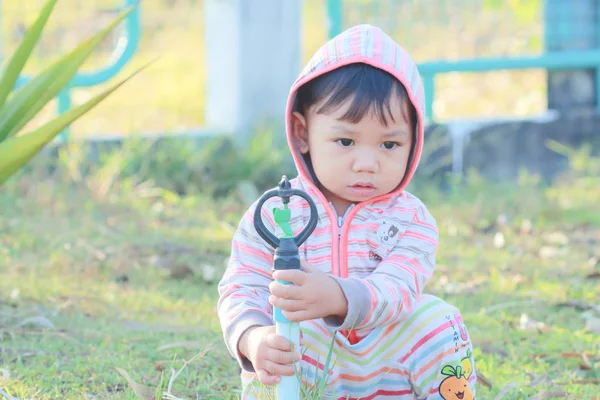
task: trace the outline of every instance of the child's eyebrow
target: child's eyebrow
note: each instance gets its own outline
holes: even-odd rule
[[[395,130],[387,132],[382,134],[382,136],[386,138],[393,137],[398,137],[396,136],[403,137],[407,137],[409,136],[406,130],[402,129],[397,129],[399,130]]]
[[[385,138],[399,137],[404,138],[409,136],[408,132],[404,129],[397,129],[387,132],[383,133],[381,136]],[[350,135],[357,135],[358,133],[357,131],[345,126],[333,126],[333,130],[339,132]]]
[[[333,130],[343,133],[354,135],[358,134],[358,132],[354,130],[344,126],[333,126]]]

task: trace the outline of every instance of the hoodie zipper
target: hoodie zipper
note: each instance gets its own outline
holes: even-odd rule
[[[342,277],[341,270],[341,261],[342,257],[341,244],[341,235],[343,226],[347,217],[350,212],[355,206],[354,204],[350,205],[345,212],[343,216],[338,216],[337,212],[331,203],[330,204],[333,210],[333,213],[337,220],[338,230],[337,260],[338,268],[338,276]],[[349,335],[349,339],[351,344],[355,344],[357,341],[356,335],[354,331],[350,330],[351,331],[341,331],[342,335],[345,336]]]
[[[350,205],[345,212],[343,216],[338,216],[335,208],[331,202],[328,204],[330,204],[333,210],[335,216],[337,220],[338,228],[338,258],[337,262],[338,264],[338,268],[340,268],[341,262],[341,253],[339,250],[341,246],[341,235],[343,226],[346,218],[351,209],[355,206],[354,204]]]

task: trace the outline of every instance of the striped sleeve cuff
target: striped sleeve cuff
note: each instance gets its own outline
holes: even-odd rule
[[[326,325],[336,330],[347,330],[356,329],[359,325],[363,323],[370,311],[371,301],[370,295],[368,290],[360,279],[352,278],[342,278],[335,276],[331,276],[340,286],[347,300],[348,308],[346,317],[342,322],[338,317],[330,316],[324,317],[323,320]]]

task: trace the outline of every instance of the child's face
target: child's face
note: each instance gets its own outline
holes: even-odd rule
[[[294,113],[292,126],[293,134],[297,141],[302,154],[309,153],[315,174],[323,187],[324,194],[333,204],[338,214],[343,213],[350,204],[367,200],[376,196],[389,193],[398,186],[405,174],[412,144],[411,123],[404,118],[406,107],[396,95],[390,101],[391,119],[388,114],[386,127],[374,113],[367,113],[360,122],[355,124],[340,120],[350,106],[352,98],[331,114],[317,114],[316,111],[321,104],[317,104],[310,108],[304,117],[301,113]]]

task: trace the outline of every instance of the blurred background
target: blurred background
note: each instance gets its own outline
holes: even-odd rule
[[[306,0],[276,7],[296,7],[299,12],[294,18],[301,31],[286,44],[299,52],[299,62],[303,65],[325,40],[356,23],[370,23],[378,25],[397,40],[420,63],[488,58],[506,59],[539,56],[554,48],[574,48],[569,43],[576,41],[581,49],[592,49],[597,29],[591,19],[594,1],[557,2],[558,11],[544,13],[542,0],[513,0],[504,2],[493,0],[469,1],[426,0],[422,1]],[[117,29],[91,62],[86,65],[87,71],[100,71],[111,62],[111,55],[118,51],[122,39],[129,37],[137,43],[131,65],[160,55],[161,61],[96,111],[94,115],[72,129],[73,136],[82,137],[104,133],[123,134],[158,132],[194,131],[205,126],[206,98],[206,6],[202,0],[158,0],[142,2],[139,25]],[[468,117],[531,116],[546,111],[547,79],[543,61],[517,71],[498,71],[503,65],[489,65],[480,72],[446,73],[436,77],[435,99],[431,99],[436,118],[442,120]],[[37,54],[40,63],[48,62],[58,54],[66,51],[83,36],[91,34],[104,26],[126,6],[125,0],[69,0],[60,2]],[[10,55],[23,35],[25,27],[33,21],[42,3],[38,0],[26,1],[2,0],[2,56]],[[86,97],[86,92],[74,90],[72,95],[75,100]],[[31,65],[30,71],[35,72],[40,65]],[[282,27],[273,26],[274,31],[281,31]],[[110,121],[99,116],[110,115]],[[132,111],[136,118],[129,118]]]
[[[427,116],[432,127],[442,123],[451,157],[451,171],[460,173],[472,166],[495,178],[514,178],[522,166],[549,178],[567,162],[548,149],[544,140],[550,137],[574,146],[599,140],[584,127],[565,134],[562,122],[568,113],[579,118],[568,125],[594,122],[599,84],[596,74],[598,25],[595,0],[562,1],[558,0],[471,0],[378,1],[356,0],[300,0],[261,5],[252,3],[191,0],[143,1],[139,11],[113,32],[85,65],[80,80],[45,108],[35,121],[40,123],[97,93],[103,83],[156,57],[156,63],[68,130],[68,138],[100,140],[125,137],[187,135],[199,136],[233,134],[247,138],[263,124],[278,121],[272,128],[281,131],[285,97],[300,69],[323,42],[356,23],[377,24],[406,48],[419,64],[427,92]],[[61,1],[32,62],[26,69],[33,74],[57,56],[71,48],[77,40],[103,27],[134,0]],[[3,38],[0,57],[10,56],[43,2],[3,0],[1,9]],[[508,136],[502,146],[507,151],[489,152],[476,143],[467,149],[471,135],[491,126]],[[520,135],[537,136],[529,145],[542,148],[530,154],[519,154]],[[535,126],[522,127],[521,123],[530,122],[547,123],[542,139]]]
[[[70,127],[0,190],[0,394],[8,398],[143,398],[144,389],[162,398],[236,398],[238,370],[223,346],[216,311],[216,285],[226,265],[232,235],[243,212],[265,190],[277,184],[282,174],[295,175],[282,128],[287,92],[305,63],[324,42],[357,23],[376,24],[401,44],[416,60],[424,81],[427,100],[427,140],[421,164],[409,190],[424,200],[438,221],[441,236],[437,272],[427,289],[460,307],[475,343],[481,399],[599,398],[600,378],[600,127],[600,0],[141,0],[59,0],[23,79],[40,71],[59,56],[110,23],[124,9],[136,3],[139,7],[101,44],[69,88],[44,108],[25,130],[32,129],[92,97],[110,83],[152,60],[156,61]],[[5,64],[44,4],[42,0],[0,0],[0,60]]]
[[[543,55],[550,44],[545,38],[550,35],[551,42],[592,40],[596,32],[592,21],[587,32],[582,24],[594,9],[591,2],[588,10],[583,6],[562,2],[567,14],[544,15],[542,0],[513,0],[504,2],[492,0],[470,1],[425,0],[421,1],[306,0],[276,7],[296,7],[299,13],[293,17],[300,29],[287,45],[299,52],[299,64],[291,67],[297,69],[331,36],[356,23],[370,23],[378,25],[397,40],[420,63],[456,60],[476,60],[483,57],[516,58]],[[142,2],[139,25],[118,29],[86,67],[86,71],[100,71],[111,62],[111,55],[118,51],[123,39],[129,37],[136,42],[136,49],[130,64],[138,65],[141,61],[160,56],[162,60],[96,110],[92,116],[74,126],[71,131],[74,137],[87,137],[105,134],[122,135],[195,131],[206,126],[206,83],[208,79],[206,68],[206,3],[201,0],[155,0]],[[546,111],[547,75],[540,62],[537,67],[512,71],[499,71],[489,66],[490,71],[440,74],[436,78],[435,97],[432,101],[436,119],[443,120],[468,117],[531,116]],[[37,53],[40,64],[49,61],[58,54],[67,51],[77,40],[98,30],[107,24],[126,4],[125,0],[69,0],[60,2]],[[33,21],[42,3],[38,0],[22,1],[2,0],[2,57],[10,55],[23,35],[25,27]],[[72,98],[76,101],[89,96],[89,90],[72,90]],[[565,29],[555,22],[566,24],[568,39],[563,39]],[[40,65],[31,65],[29,71],[36,72]],[[274,31],[280,32],[282,27],[273,26]],[[260,77],[265,75],[263,71],[255,71]]]

